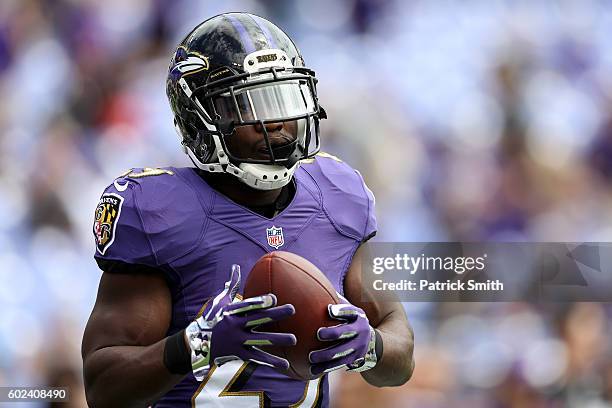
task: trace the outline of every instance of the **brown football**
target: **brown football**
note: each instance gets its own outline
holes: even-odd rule
[[[290,347],[265,347],[264,350],[287,359],[291,365],[286,375],[301,380],[308,380],[314,378],[310,376],[308,354],[312,351],[330,346],[330,342],[322,342],[315,337],[319,327],[337,325],[339,322],[329,317],[327,308],[329,304],[335,304],[339,302],[337,294],[332,284],[322,272],[314,265],[299,255],[282,251],[275,251],[265,255],[258,260],[250,272],[245,285],[244,298],[272,293],[277,297],[278,305],[290,303],[295,307],[295,314],[287,319],[260,326],[257,330],[284,333],[293,333],[297,339],[297,345]]]

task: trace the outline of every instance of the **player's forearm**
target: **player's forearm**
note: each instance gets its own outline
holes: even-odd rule
[[[166,338],[149,346],[114,346],[102,348],[91,353],[84,361],[84,375],[86,394],[89,406],[93,408],[110,407],[142,407],[147,406],[163,395],[182,379],[184,375],[171,374],[164,364],[164,349]]]
[[[414,342],[413,331],[403,316],[396,316],[392,313],[375,328],[381,335],[383,346],[382,358],[373,369],[362,372],[363,378],[369,383],[375,386],[381,387],[386,386],[398,386],[407,382],[412,375],[414,368],[413,352]]]

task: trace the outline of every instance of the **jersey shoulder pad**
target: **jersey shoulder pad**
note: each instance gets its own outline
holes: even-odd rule
[[[151,266],[160,266],[168,263],[194,248],[201,235],[205,218],[200,202],[193,188],[178,174],[182,169],[168,168],[135,168],[123,174],[105,189],[96,209],[93,229],[96,242],[96,257],[104,259]]]
[[[372,193],[368,188],[359,172],[335,156],[322,152],[313,158],[304,161],[301,167],[312,179],[320,191],[324,209],[333,224],[342,234],[360,241],[366,240],[376,233],[375,201]]]

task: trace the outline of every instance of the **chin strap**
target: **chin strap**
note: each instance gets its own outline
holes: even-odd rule
[[[242,163],[237,166],[230,162],[228,157],[222,146],[218,135],[212,135],[215,145],[217,163],[204,163],[199,160],[193,152],[191,148],[187,146],[183,146],[185,151],[192,161],[199,169],[209,172],[223,172],[228,173],[236,177],[241,181],[254,189],[263,190],[272,190],[283,187],[289,183],[295,171],[301,163],[298,160],[290,169],[283,166],[264,164]]]

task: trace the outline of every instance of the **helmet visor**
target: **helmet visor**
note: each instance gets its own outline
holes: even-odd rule
[[[279,121],[296,118],[315,113],[315,103],[309,86],[306,81],[298,80],[287,80],[273,82],[264,85],[249,87],[242,87],[232,92],[225,92],[213,99],[214,109],[223,121],[231,121],[238,125],[246,122],[257,121]]]

